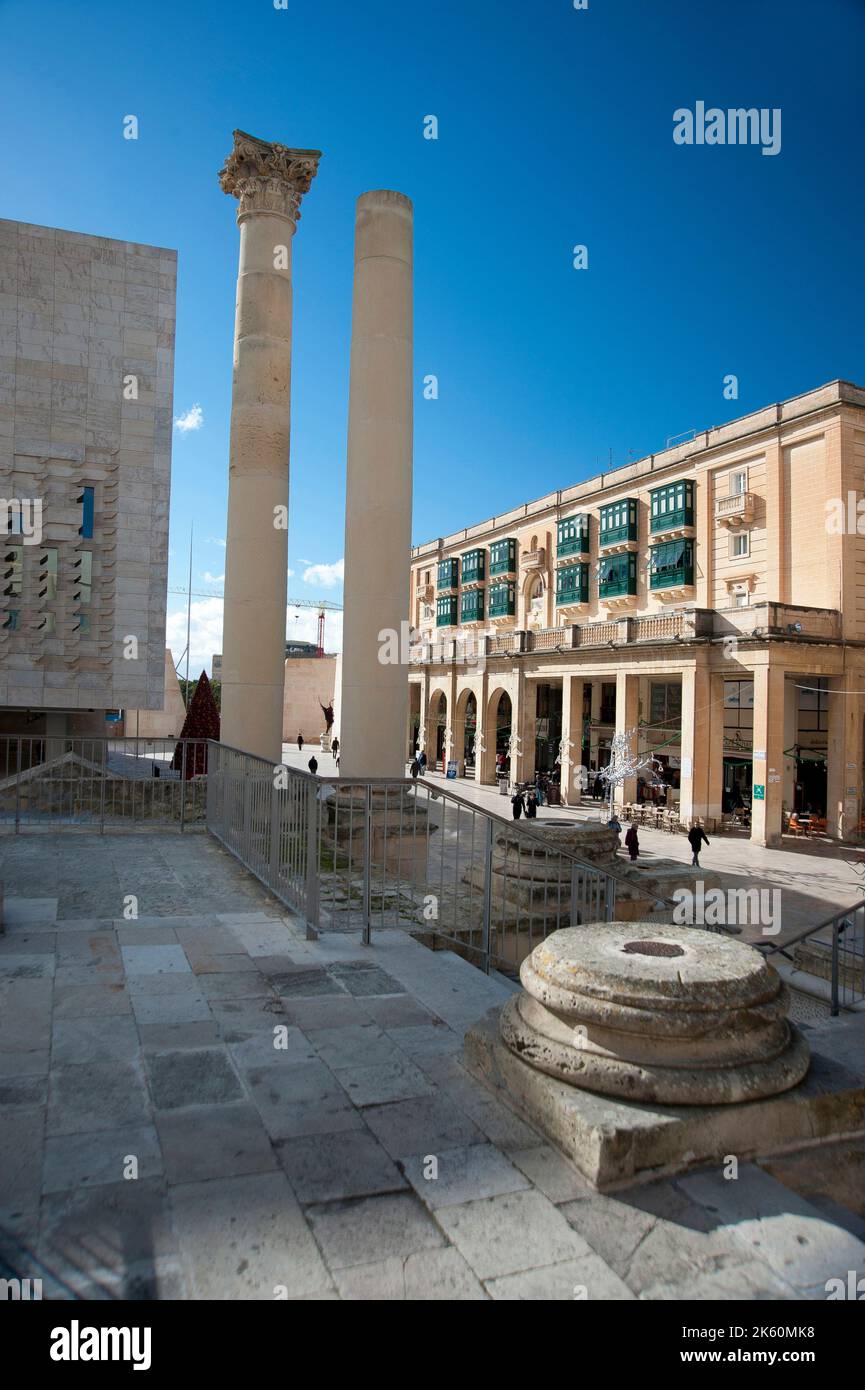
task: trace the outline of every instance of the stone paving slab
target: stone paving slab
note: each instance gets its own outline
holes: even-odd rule
[[[746,1163],[736,1184],[711,1169],[608,1197],[597,1194],[551,1144],[468,1073],[461,1063],[465,1030],[511,994],[514,985],[445,952],[430,952],[401,932],[375,931],[371,948],[352,935],[314,939],[206,836],[137,838],[77,837],[75,854],[42,837],[37,856],[0,846],[0,863],[13,898],[17,870],[42,897],[29,909],[27,892],[0,946],[0,1248],[13,1248],[21,1276],[44,1277],[48,1298],[169,1298],[462,1300],[801,1299],[825,1297],[825,1278],[850,1268],[865,1270],[865,1247],[827,1212]],[[130,922],[117,915],[131,881],[139,886],[141,917]]]

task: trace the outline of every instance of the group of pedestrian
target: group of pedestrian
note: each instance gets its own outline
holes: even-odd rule
[[[527,819],[533,819],[537,817],[537,810],[539,803],[538,793],[534,787],[522,791],[517,789],[511,800],[513,819],[518,821],[524,813]]]
[[[339,770],[340,745],[338,737],[334,737],[331,744],[331,752],[335,762],[336,769]],[[308,761],[308,769],[313,775],[317,774],[319,764],[313,752]],[[297,736],[297,744],[299,752],[303,751],[305,740],[301,731]]]
[[[704,842],[708,847],[710,842],[702,827],[695,824],[688,832],[687,836],[692,852],[692,866],[699,867],[699,855]],[[635,862],[639,854],[639,843],[638,832],[636,823],[631,823],[625,835],[624,842],[625,846],[628,850],[631,862]],[[607,823],[609,828],[613,829],[617,834],[616,849],[620,847],[622,826],[615,811],[613,811]]]

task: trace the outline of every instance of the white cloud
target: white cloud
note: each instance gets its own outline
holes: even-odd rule
[[[195,679],[204,668],[212,674],[212,655],[222,652],[223,636],[223,600],[219,598],[193,599],[191,607],[191,652],[189,665],[190,677]],[[286,610],[286,634],[288,638],[313,643],[318,641],[318,615],[316,609],[300,608],[289,605]],[[186,647],[187,614],[185,605],[167,614],[166,643],[176,662]],[[342,651],[343,615],[341,611],[326,610],[324,641],[325,650],[328,654]],[[180,674],[185,675],[186,661],[185,656],[180,664]]]
[[[200,430],[204,424],[203,409],[197,402],[191,406],[184,414],[175,418],[174,425],[177,430],[183,433]]]
[[[212,655],[222,651],[223,603],[222,598],[192,600],[190,612],[191,622],[190,660],[189,664],[190,678],[196,678],[203,668],[212,671]],[[168,613],[166,624],[166,644],[171,650],[176,662],[186,647],[187,615],[185,606]],[[180,666],[181,674],[185,675],[186,668],[185,656]]]
[[[223,584],[225,580],[225,574],[216,575],[212,574],[208,571],[202,573],[202,580],[207,583],[218,584]]]
[[[209,537],[205,543],[218,545],[223,548],[226,548],[226,538]]]
[[[312,564],[303,573],[303,581],[307,584],[325,588],[332,588],[342,583],[344,576],[344,559],[340,560],[332,564]]]

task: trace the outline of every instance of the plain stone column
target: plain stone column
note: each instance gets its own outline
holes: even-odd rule
[[[301,200],[317,170],[319,152],[289,149],[236,131],[234,149],[219,176],[223,190],[239,198],[240,251],[234,345],[223,644],[221,741],[276,763],[281,763],[286,622],[292,307],[291,247]]]
[[[413,433],[412,377],[413,373],[413,213],[411,201],[399,192],[379,189],[357,199],[347,463],[340,776],[404,778],[408,685],[408,588],[411,536]]]

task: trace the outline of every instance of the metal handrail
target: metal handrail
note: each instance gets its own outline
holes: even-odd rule
[[[791,948],[809,939],[817,938],[821,932],[831,931],[831,942],[822,941],[818,944],[831,946],[830,975],[830,1011],[832,1018],[840,1014],[842,986],[840,968],[841,964],[841,933],[852,923],[854,938],[857,930],[856,914],[861,912],[862,941],[858,951],[844,942],[844,949],[849,951],[862,973],[862,979],[858,990],[855,985],[843,987],[851,996],[847,1003],[857,1003],[865,1000],[865,898],[837,912],[816,925],[806,928],[783,942],[774,943],[766,942],[757,943],[757,947],[767,959],[774,954],[779,954],[792,962]],[[856,959],[861,956],[861,965]]]
[[[467,810],[474,811],[495,821],[519,838],[532,839],[547,852],[554,852],[574,866],[589,872],[602,874],[630,888],[634,886],[633,881],[606,867],[579,858],[563,846],[548,843],[540,832],[501,814],[498,810],[477,805],[446,787],[436,785],[432,795],[439,796]],[[400,778],[329,776],[309,772],[286,763],[274,763],[231,745],[218,742],[214,745],[222,749],[259,762],[271,771],[277,767],[282,767],[315,783],[331,786],[395,787],[400,784],[411,790],[416,784],[411,777]],[[671,909],[678,905],[671,897],[658,897],[656,901]],[[432,783],[424,783],[427,788]]]

